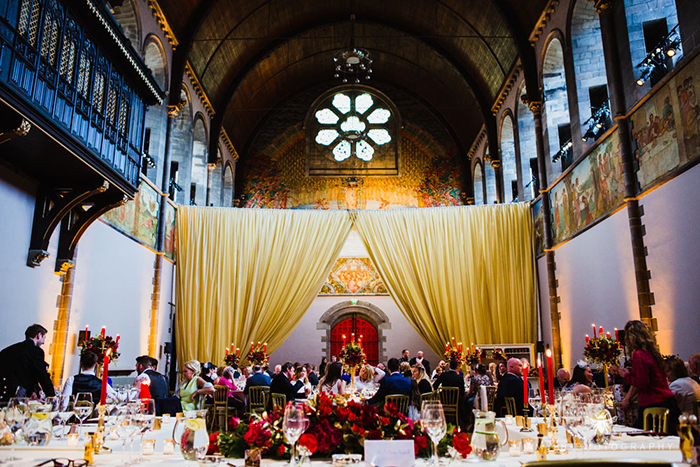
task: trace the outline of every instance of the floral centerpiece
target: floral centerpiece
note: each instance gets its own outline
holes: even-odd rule
[[[109,358],[110,363],[117,361],[120,355],[118,351],[119,343],[119,336],[118,334],[116,340],[109,336],[105,335],[104,330],[100,334],[82,341],[81,344],[81,350],[80,354],[81,356],[88,351],[95,353],[98,358],[98,363],[101,364],[104,360],[106,352],[110,349]]]
[[[360,343],[356,342],[352,340],[345,345],[341,350],[339,354],[339,358],[342,363],[347,366],[351,367],[355,367],[362,365],[366,362],[366,356]]]
[[[450,344],[449,340],[446,344],[444,355],[445,360],[450,361],[454,360],[459,362],[464,361],[464,356],[462,348],[462,344],[461,342],[457,344],[454,337],[452,337],[452,341]]]
[[[477,347],[473,353],[468,347],[467,352],[465,357],[465,361],[468,365],[473,366],[475,366],[481,363],[481,359],[482,357],[481,353]]]
[[[584,348],[584,357],[588,362],[602,365],[604,373],[604,378],[607,389],[608,385],[608,367],[612,365],[618,365],[622,351],[622,347],[617,339],[611,337],[610,333],[605,334],[600,326],[600,331],[595,333],[592,338],[586,337],[586,344]]]
[[[322,393],[304,408],[309,421],[309,426],[298,442],[303,455],[316,455],[322,457],[337,453],[362,453],[365,440],[393,439],[414,440],[415,456],[428,457],[431,452],[430,443],[419,422],[414,422],[403,414],[399,413],[395,404],[389,404],[383,409]],[[271,413],[261,416],[253,415],[247,423],[236,418],[231,419],[228,432],[220,432],[210,447],[211,452],[218,450],[223,456],[242,458],[246,449],[259,449],[263,455],[280,459],[290,458],[289,448],[285,443],[282,428],[282,408],[275,408]],[[467,455],[471,450],[468,437],[453,425],[448,425],[447,433],[438,446],[440,455],[456,452],[463,456]]]
[[[253,365],[257,365],[264,366],[268,363],[269,358],[267,354],[267,343],[261,344],[261,342],[258,342],[256,347],[252,341],[251,344],[251,349],[249,354],[247,358],[249,362]]]
[[[491,358],[498,361],[503,361],[503,362],[507,361],[508,358],[503,349],[499,348],[494,348],[491,352]]]

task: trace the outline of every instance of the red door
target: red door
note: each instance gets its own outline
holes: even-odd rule
[[[369,322],[354,315],[350,315],[350,317],[338,323],[331,331],[331,355],[338,355],[343,345],[343,336],[344,334],[349,342],[353,332],[356,340],[361,339],[362,346],[366,355],[367,362],[375,367],[378,363],[378,350],[379,342],[376,328]]]

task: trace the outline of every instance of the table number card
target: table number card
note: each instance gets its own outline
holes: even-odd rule
[[[414,440],[366,440],[364,444],[365,465],[372,465],[378,467],[391,467],[400,466],[407,467],[415,464]]]

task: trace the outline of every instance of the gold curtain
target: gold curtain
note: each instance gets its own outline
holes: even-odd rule
[[[280,210],[209,208],[179,206],[177,220],[177,289],[178,311],[175,319],[178,358],[182,363],[192,359],[205,359],[219,363],[224,359],[225,348],[233,342],[241,349],[241,358],[248,353],[250,341],[268,342],[268,354],[278,348],[294,329],[317,295],[338,256],[351,228],[349,217],[345,211]]]
[[[352,212],[353,222],[383,280],[404,315],[433,351],[442,356],[445,344],[452,336],[464,343],[526,343],[536,341],[535,288],[534,263],[532,248],[532,223],[529,203],[426,209],[408,209]]]

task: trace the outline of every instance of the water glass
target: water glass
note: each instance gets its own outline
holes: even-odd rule
[[[289,465],[294,466],[296,462],[295,445],[297,441],[308,426],[309,422],[307,417],[306,417],[303,404],[296,404],[291,402],[286,405],[283,420],[283,432],[287,440],[291,446],[291,456]]]
[[[446,433],[446,424],[443,407],[440,401],[424,401],[422,406],[421,415],[421,425],[424,431],[426,432],[433,442],[434,450],[432,460],[432,464],[436,467],[439,465],[438,449],[438,444],[445,435]]]

